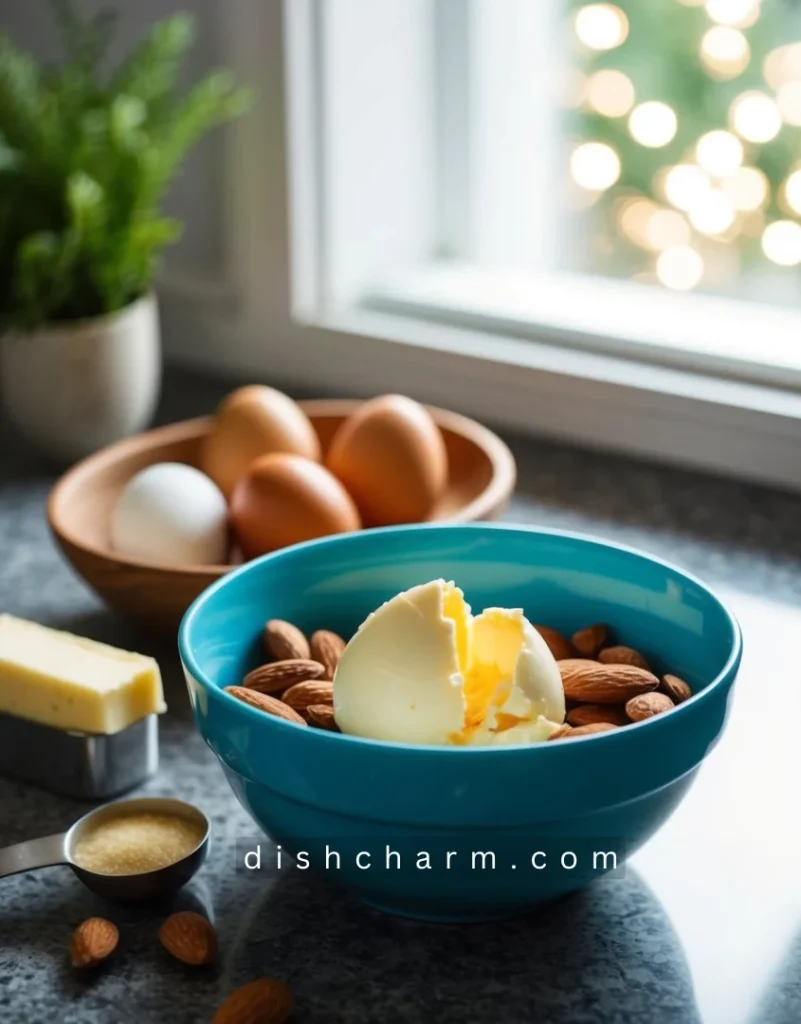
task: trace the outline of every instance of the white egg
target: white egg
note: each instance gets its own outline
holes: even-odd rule
[[[518,609],[488,609],[474,618],[460,590],[452,583],[436,580],[398,594],[366,619],[344,651],[334,677],[334,715],[342,732],[377,739],[406,743],[492,745],[534,742],[547,739],[565,717],[564,693],[558,666],[544,640]]]
[[[176,566],[222,564],[226,561],[228,538],[226,501],[221,491],[212,480],[196,468],[180,463],[162,463],[151,466],[134,476],[125,487],[112,513],[111,526],[111,539],[114,550],[125,556],[162,564]]]

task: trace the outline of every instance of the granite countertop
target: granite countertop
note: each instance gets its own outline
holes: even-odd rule
[[[667,556],[723,590],[744,624],[746,652],[727,731],[672,820],[633,858],[624,878],[605,878],[557,905],[522,919],[486,925],[436,926],[395,919],[360,906],[327,885],[293,875],[247,877],[235,870],[235,842],[255,838],[255,828],[235,801],[217,763],[194,731],[175,650],[112,615],[67,568],[47,534],[43,502],[57,472],[0,427],[0,609],[156,655],[162,663],[170,712],[161,721],[161,769],[143,792],[177,795],[201,805],[213,822],[215,842],[209,862],[175,905],[201,906],[217,925],[222,953],[217,969],[191,969],[171,960],[156,942],[160,916],[151,910],[110,908],[82,887],[68,868],[54,868],[0,880],[0,1022],[78,1024],[203,1024],[232,987],[266,973],[285,978],[297,993],[296,1021],[351,1024],[439,1022],[585,1024],[789,1024],[801,1021],[801,800],[801,751],[794,712],[800,682],[795,637],[801,628],[801,497],[540,442],[510,438],[520,469],[519,491],[507,514],[508,520],[585,530]],[[0,779],[0,846],[61,830],[88,808],[16,782]],[[72,928],[85,917],[108,913],[121,926],[121,949],[112,962],[85,978],[68,967],[67,947]],[[167,379],[161,421],[206,412],[223,390],[222,385],[195,375],[172,372]]]

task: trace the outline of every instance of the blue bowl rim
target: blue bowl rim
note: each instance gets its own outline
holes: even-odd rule
[[[407,744],[348,735],[326,730],[304,728],[303,733],[311,742],[334,743],[346,742],[384,750],[393,749],[403,756],[413,756],[416,751],[439,756],[512,756],[523,751],[535,752],[556,747],[569,750],[575,743],[600,742],[622,742],[634,730],[662,728],[679,724],[679,716],[687,717],[711,699],[713,691],[735,676],[742,656],[742,632],[738,621],[727,605],[712,589],[691,573],[671,562],[631,546],[582,532],[521,524],[483,522],[466,524],[426,523],[374,528],[368,532],[372,535],[387,535],[434,531],[482,533],[492,531],[543,535],[577,541],[614,550],[649,562],[677,575],[706,593],[725,615],[732,633],[732,646],[725,664],[714,679],[667,715],[658,715],[622,728],[576,738],[565,744],[538,743],[497,746],[445,746],[425,744]],[[333,542],[346,545],[369,531],[359,531],[352,533],[336,534],[289,546],[259,557],[227,573],[204,590],[191,604],[184,615],[178,631],[178,648],[182,663],[198,683],[217,698],[228,701],[264,727],[297,730],[296,724],[263,712],[238,700],[208,678],[198,665],[189,642],[189,635],[195,619],[204,603],[233,579],[259,570],[264,564],[292,556],[300,550],[323,547]]]

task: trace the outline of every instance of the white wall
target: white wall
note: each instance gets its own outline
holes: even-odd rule
[[[184,222],[184,235],[180,242],[168,251],[166,271],[171,275],[202,280],[214,280],[223,276],[224,254],[222,203],[223,191],[222,129],[215,129],[190,156],[180,177],[175,181],[168,199],[168,211]],[[235,12],[237,0],[152,0],[104,0],[74,0],[85,13],[112,6],[119,11],[118,28],[111,60],[116,60],[137,41],[153,22],[177,10],[187,10],[194,14],[197,22],[197,41],[187,64],[186,80],[191,81],[225,60],[220,40],[219,18],[223,11]],[[0,29],[42,59],[53,60],[60,53],[57,29],[48,0],[0,0]]]

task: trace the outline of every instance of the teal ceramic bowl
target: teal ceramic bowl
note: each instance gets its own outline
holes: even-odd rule
[[[438,920],[476,920],[522,912],[588,883],[606,871],[622,871],[625,856],[654,834],[681,800],[705,756],[720,736],[741,654],[741,633],[733,616],[709,588],[672,565],[634,550],[575,534],[501,525],[410,526],[335,536],[273,553],[230,573],[203,593],[189,609],[180,628],[179,645],[198,729],[221,762],[235,795],[261,828],[296,859],[283,858],[281,871],[321,870],[365,902],[395,913]],[[567,634],[595,621],[611,624],[618,640],[643,650],[657,671],[672,671],[692,684],[695,696],[668,714],[606,734],[523,747],[487,748],[420,747],[365,740],[292,724],[249,707],[224,692],[258,662],[262,626],[271,616],[291,620],[306,630],[328,627],[349,638],[368,613],[400,591],[437,577],[455,580],[476,612],[488,606],[522,607],[531,621],[548,624]]]

